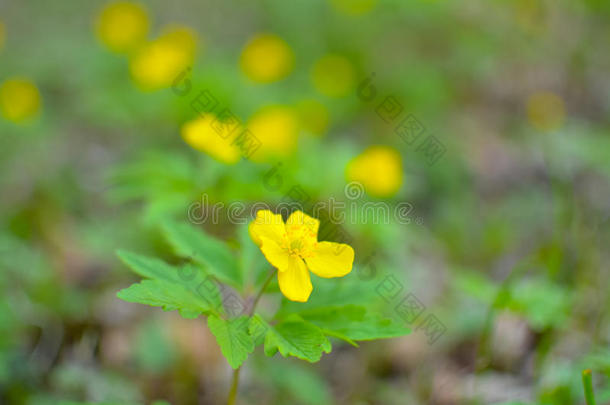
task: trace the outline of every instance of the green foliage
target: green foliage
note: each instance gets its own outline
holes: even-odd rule
[[[0,14],[0,86],[11,77],[25,77],[37,85],[41,99],[40,113],[30,121],[9,123],[3,108],[21,99],[0,89],[0,293],[0,402],[10,404],[150,404],[157,395],[176,404],[221,403],[210,386],[220,381],[199,368],[214,340],[197,339],[209,315],[226,337],[251,338],[254,348],[237,359],[260,357],[266,376],[246,372],[238,403],[333,404],[329,380],[338,402],[388,404],[450,402],[488,404],[502,386],[501,397],[527,398],[528,405],[585,404],[580,370],[592,369],[597,404],[610,404],[610,291],[608,287],[610,252],[610,130],[608,88],[610,0],[528,0],[476,1],[463,6],[449,1],[337,0],[238,2],[183,2],[179,10],[167,2],[139,2],[151,20],[143,42],[127,53],[116,54],[103,47],[97,34],[102,8],[113,0],[95,1],[12,1]],[[249,238],[247,228],[221,218],[221,224],[194,217],[188,209],[204,199],[211,204],[276,205],[295,197],[314,217],[313,204],[335,200],[345,233],[324,232],[320,240],[347,241],[357,252],[353,273],[337,280],[311,276],[314,289],[307,304],[283,299],[273,278],[245,330],[234,310],[229,301],[252,302],[269,273],[269,263]],[[230,136],[205,139],[226,146],[252,125],[255,113],[269,104],[287,108],[298,114],[297,134],[273,160],[247,159],[227,165],[184,142],[182,126],[200,115],[194,99],[205,90],[210,95],[206,110],[241,127]],[[190,94],[180,95],[168,88],[143,92],[133,81],[135,57],[164,32],[169,21],[194,31],[197,53],[190,65]],[[351,160],[376,143],[394,148],[401,157],[402,186],[394,196],[373,199],[366,190],[357,199],[344,195]],[[273,83],[254,83],[243,74],[241,52],[261,29],[285,40],[294,58],[290,74]],[[328,97],[312,81],[315,63],[329,53],[347,58],[352,68],[351,88],[343,97]],[[382,223],[370,203],[411,203],[410,223]],[[427,332],[420,323],[433,314],[449,327],[444,339],[412,354]],[[409,326],[399,320],[398,304],[409,293],[416,294],[427,309]],[[309,364],[331,344],[366,346],[354,356],[352,347],[333,353],[333,366]],[[376,289],[386,274],[396,275],[403,289],[387,303]],[[408,334],[407,325],[418,335],[403,348],[360,342]],[[447,150],[438,162],[430,162],[424,145],[433,135]],[[553,92],[563,108],[554,112],[553,103],[534,105],[532,95]],[[283,137],[251,131],[262,141],[261,151]],[[419,135],[402,126],[409,114],[425,129]],[[367,77],[376,96],[363,99],[359,84]],[[301,108],[311,101],[320,103],[321,118]],[[559,119],[554,129],[540,127],[541,116]],[[305,329],[309,340],[288,339],[294,330]],[[326,129],[314,135],[310,127],[320,118]],[[129,34],[128,17],[116,33]],[[121,246],[121,266],[110,253]],[[251,382],[269,376],[265,389]],[[117,301],[115,294],[119,297],[159,309]],[[357,14],[348,9],[368,5],[372,8]],[[156,66],[162,71],[166,61],[158,54]],[[219,16],[231,16],[232,24],[223,24]],[[405,359],[386,354],[407,351]],[[444,375],[451,383],[439,387]]]
[[[137,274],[145,278],[162,280],[174,283],[179,282],[179,277],[176,269],[161,260],[121,250],[116,252],[121,261],[133,270]]]
[[[341,307],[329,307],[311,311],[302,312],[298,313],[306,320],[321,328],[325,334],[346,340],[350,343],[354,341],[363,341],[403,336],[409,333],[410,329],[397,323],[391,319],[385,319],[377,314],[367,313],[366,308],[359,306],[350,305]]]
[[[195,318],[201,314],[211,312],[212,308],[203,301],[198,299],[182,286],[157,280],[145,280],[118,292],[117,296],[125,301],[153,306],[160,306],[166,311],[178,310],[182,316],[188,319]]]
[[[215,284],[208,279],[203,278],[205,273],[195,266],[189,265],[177,268],[157,259],[119,250],[118,255],[125,264],[129,266],[132,270],[143,277],[150,278],[120,291],[117,296],[125,301],[163,307],[165,311],[178,310],[184,318],[195,318],[199,315],[218,312],[221,308],[220,293]],[[203,281],[196,285],[198,274]]]
[[[474,273],[465,273],[456,278],[457,287],[467,292],[470,296],[498,309],[507,309],[524,316],[535,330],[540,330],[561,324],[569,311],[571,299],[571,293],[564,288],[554,283],[538,278],[532,278],[508,283],[502,287],[497,286],[484,276]]]
[[[320,299],[307,304],[285,303],[275,316],[277,322],[272,324],[259,313],[250,318],[242,314],[232,318],[224,315],[226,311],[222,303],[223,295],[208,273],[217,279],[237,288],[243,294],[244,275],[253,270],[254,274],[250,281],[260,286],[263,265],[260,254],[252,249],[253,243],[246,238],[247,229],[242,229],[240,237],[242,253],[238,259],[225,243],[210,236],[190,225],[167,222],[163,227],[165,236],[178,254],[204,266],[205,270],[195,264],[188,263],[180,267],[172,266],[162,260],[124,251],[118,251],[119,258],[137,274],[146,279],[120,291],[117,296],[125,301],[160,307],[167,311],[178,310],[181,316],[190,320],[204,314],[208,316],[208,325],[231,367],[238,368],[258,344],[264,344],[264,352],[269,357],[278,352],[285,357],[292,356],[310,362],[318,362],[323,353],[330,353],[332,346],[328,337],[338,338],[356,346],[355,342],[400,336],[410,333],[409,329],[379,315],[368,311],[364,306],[353,304],[353,297],[359,297],[356,302],[370,299],[361,283],[352,281],[339,287],[324,287],[324,281],[320,285]],[[235,294],[223,288],[223,294]]]
[[[571,294],[568,290],[548,281],[540,279],[529,279],[515,284],[511,291],[510,301],[508,302],[507,307],[515,312],[522,313],[536,330],[542,330],[549,327],[561,325],[566,317],[570,310]]]
[[[229,320],[223,319],[215,315],[208,316],[208,326],[216,338],[216,340],[229,364],[236,369],[246,360],[248,356],[254,349],[254,342],[248,331],[248,318],[243,316]]]
[[[323,352],[329,353],[331,350],[331,346],[321,329],[297,316],[293,316],[273,326],[266,324],[267,330],[264,342],[264,351],[267,356],[273,356],[278,350],[283,357],[293,356],[311,362],[317,362],[321,357]]]
[[[177,254],[191,259],[206,266],[207,270],[221,281],[226,283],[235,287],[239,287],[243,285],[243,276],[240,271],[240,267],[235,255],[226,244],[221,241],[190,225],[171,222],[166,222],[163,227],[166,236],[169,242],[173,247]]]
[[[246,282],[250,282],[256,284],[261,284],[267,275],[269,269],[269,265],[264,256],[256,244],[252,243],[248,230],[248,226],[244,225],[239,228],[238,233],[238,237],[240,245],[241,253],[240,259],[241,271],[244,276]]]

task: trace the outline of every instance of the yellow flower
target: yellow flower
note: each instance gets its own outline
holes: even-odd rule
[[[295,113],[291,108],[280,106],[267,106],[258,111],[249,121],[247,127],[260,143],[260,147],[252,154],[251,159],[257,162],[263,162],[275,157],[286,157],[293,153],[297,146],[298,124],[298,119]]]
[[[196,34],[192,29],[182,26],[171,26],[166,29],[164,34],[140,48],[130,60],[130,71],[133,78],[142,89],[153,90],[169,87],[180,72],[193,63],[196,49]]]
[[[329,121],[329,113],[326,107],[321,103],[315,100],[302,100],[296,107],[299,115],[301,127],[307,131],[315,135],[321,135],[325,133],[328,127]]]
[[[187,144],[195,149],[206,153],[218,161],[229,164],[233,164],[239,161],[240,157],[240,152],[232,143],[232,138],[228,137],[224,140],[222,136],[223,132],[217,133],[218,126],[214,127],[211,125],[216,119],[212,114],[205,114],[204,116],[188,122],[183,125],[181,131],[181,135]]]
[[[355,71],[350,61],[344,57],[339,55],[326,55],[320,59],[315,63],[311,73],[311,79],[316,89],[321,93],[330,97],[339,97],[344,96],[351,91],[354,86],[355,80]]]
[[[259,34],[249,41],[244,48],[241,55],[240,64],[242,71],[247,77],[253,81],[261,83],[268,83],[282,79],[289,74],[292,70],[294,62],[294,56],[292,51],[288,44],[278,36],[271,34]]]
[[[401,155],[393,148],[382,146],[373,146],[368,148],[362,153],[353,159],[347,166],[347,177],[348,181],[356,181],[362,184],[367,193],[376,197],[388,197],[393,195],[399,190],[403,180],[402,165]]]
[[[310,277],[310,271],[320,277],[327,278],[342,277],[348,274],[352,269],[354,258],[354,251],[350,245],[331,242],[318,242],[317,237],[319,221],[299,211],[293,212],[285,225],[280,214],[274,214],[268,210],[259,210],[256,218],[249,226],[250,235],[270,263],[278,269],[278,279],[280,290],[287,299],[306,303],[313,289]]]
[[[100,40],[106,47],[115,52],[124,53],[132,50],[146,39],[149,28],[149,19],[145,8],[141,5],[137,3],[127,2],[112,2],[106,5],[98,17],[96,23],[96,29],[97,35]]]
[[[551,92],[536,92],[529,97],[527,105],[527,112],[530,123],[537,129],[541,131],[552,131],[558,129],[562,126],[565,114],[564,102],[561,97]]]
[[[5,118],[16,123],[24,121],[36,115],[40,109],[41,99],[39,92],[35,84],[26,78],[14,78],[4,81],[0,87],[0,111]]]

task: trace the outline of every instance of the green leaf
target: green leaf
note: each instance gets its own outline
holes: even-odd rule
[[[325,329],[322,329],[323,333],[327,336],[336,338],[344,341],[355,347],[359,347],[359,345],[353,340],[347,336],[337,331]]]
[[[297,316],[293,316],[288,319],[273,326],[266,324],[268,329],[265,338],[265,354],[272,357],[278,350],[283,357],[292,356],[311,362],[315,362],[319,361],[323,352],[329,353],[331,350],[330,342],[319,328],[312,324],[303,320]]]
[[[322,308],[305,312],[299,314],[304,319],[314,324],[323,330],[325,334],[345,340],[352,345],[356,341],[363,341],[403,336],[411,333],[410,329],[388,318],[383,318],[379,315],[370,313],[363,307],[352,305],[347,306]]]
[[[117,295],[120,299],[130,302],[162,307],[166,311],[179,310],[181,316],[190,319],[194,318],[203,313],[209,313],[215,311],[203,299],[194,295],[184,287],[178,284],[170,283],[159,280],[143,280],[142,282],[134,284],[129,287],[118,292]]]
[[[173,222],[165,222],[163,229],[168,240],[178,254],[184,257],[190,257],[195,261],[206,266],[209,271],[221,281],[235,287],[241,287],[243,284],[243,279],[239,267],[238,262],[234,254],[225,243],[207,234],[202,230],[187,224],[181,224]]]
[[[232,368],[237,369],[247,358],[249,353],[253,351],[255,346],[253,340],[248,332],[249,317],[243,316],[229,320],[226,320],[214,315],[208,316],[208,326],[216,338],[216,340],[220,347],[223,354]]]
[[[375,280],[365,281],[359,280],[357,274],[350,274],[343,278],[339,278],[327,279],[316,277],[315,282],[315,289],[309,300],[305,303],[295,302],[287,300],[282,300],[282,305],[279,311],[280,316],[288,315],[292,313],[299,313],[306,311],[331,307],[353,305],[364,306],[368,307],[380,301],[380,297],[376,290],[380,280]]]
[[[265,337],[270,326],[259,314],[254,314],[250,319],[248,327],[248,331],[252,338],[255,345],[256,346],[264,342]]]
[[[238,237],[240,242],[241,252],[241,270],[243,275],[249,275],[249,282],[252,282],[256,285],[262,284],[268,273],[271,266],[267,261],[258,246],[251,240],[248,229],[248,225],[242,225],[238,231]]]
[[[121,250],[117,250],[117,254],[123,263],[132,269],[137,274],[145,278],[169,281],[172,282],[179,282],[180,278],[175,267],[168,264],[161,260]]]
[[[149,257],[126,251],[118,251],[117,254],[121,260],[137,274],[145,278],[161,281],[165,283],[176,284],[181,286],[190,291],[191,294],[199,299],[205,306],[214,310],[222,312],[222,296],[213,278],[209,276],[199,267],[193,264],[186,264],[179,267],[172,266],[159,259]]]

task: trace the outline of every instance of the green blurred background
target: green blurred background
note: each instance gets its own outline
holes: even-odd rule
[[[373,295],[389,274],[441,321],[447,331],[432,344],[422,329],[402,338],[338,347],[317,365],[255,353],[242,374],[241,404],[584,404],[580,376],[582,368],[592,368],[599,403],[610,403],[610,300],[609,296],[610,258],[610,3],[606,1],[531,0],[450,2],[442,0],[155,1],[113,5],[98,1],[2,1],[0,5],[0,225],[0,402],[10,404],[55,404],[63,400],[116,403],[216,404],[225,400],[231,373],[204,322],[121,301],[114,294],[135,279],[114,255],[119,247],[174,260],[157,227],[166,218],[189,221],[188,208],[206,195],[210,203],[231,202],[278,204],[298,185],[310,201],[355,201],[344,193],[349,182],[362,182],[365,192],[355,203],[384,202],[392,209],[406,202],[412,206],[409,223],[375,223],[370,217],[342,224],[356,251],[356,274],[369,279]],[[238,158],[232,144],[203,127],[189,135],[186,124],[198,118],[190,101],[205,89],[219,101],[215,114],[227,107],[263,144],[251,159]],[[231,243],[239,240],[239,227],[224,217],[198,225]],[[405,142],[395,128],[410,113],[425,129],[414,143]],[[192,91],[183,97],[170,87],[175,77],[188,66]],[[391,119],[377,111],[389,95],[400,104],[400,114]],[[419,143],[432,134],[445,152],[433,159]],[[372,76],[376,94],[369,102],[359,86]],[[269,172],[277,167],[282,186],[269,186]],[[385,315],[399,316],[392,301]],[[374,252],[373,264],[363,262]]]

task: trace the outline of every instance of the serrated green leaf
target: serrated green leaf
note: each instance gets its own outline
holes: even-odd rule
[[[178,254],[184,257],[189,257],[193,260],[206,266],[209,272],[211,273],[221,281],[235,287],[241,287],[243,284],[243,280],[236,257],[225,243],[207,234],[202,230],[187,224],[181,224],[173,222],[167,222],[163,225],[163,229],[168,240]]]
[[[315,310],[299,313],[303,318],[319,327],[328,335],[340,338],[344,338],[349,343],[353,344],[353,341],[362,341],[403,336],[411,332],[409,328],[401,325],[391,319],[383,318],[377,314],[367,313],[366,308],[353,305],[347,305],[349,306],[321,308]]]
[[[315,288],[314,292],[308,301],[304,303],[296,302],[288,300],[283,300],[282,305],[279,311],[280,316],[312,310],[331,307],[353,305],[369,307],[380,300],[379,295],[375,290],[380,281],[365,281],[359,280],[357,276],[351,274],[346,277],[337,279],[335,278],[331,279],[315,278]]]
[[[224,356],[232,368],[236,369],[246,360],[248,356],[254,349],[254,342],[248,331],[249,318],[245,316],[238,317],[230,320],[226,320],[214,315],[208,316],[208,326],[216,338],[216,340],[219,345]]]
[[[347,336],[339,332],[333,330],[323,329],[322,328],[323,333],[327,336],[336,338],[344,341],[355,347],[359,347],[359,345],[353,340]]]
[[[185,264],[179,267],[172,266],[159,259],[145,256],[127,251],[117,251],[117,254],[123,263],[130,267],[134,272],[142,277],[180,285],[188,290],[196,297],[203,300],[203,304],[217,311],[222,312],[222,296],[217,286],[212,277],[208,276],[201,268],[193,264]]]
[[[145,278],[164,280],[172,282],[179,282],[180,280],[179,276],[175,267],[168,264],[161,260],[118,249],[117,254],[121,261],[130,268],[137,274]]]
[[[292,356],[311,362],[315,362],[319,361],[323,352],[329,353],[331,350],[331,346],[330,342],[318,327],[295,316],[285,321],[273,326],[266,324],[268,328],[265,338],[265,354],[272,357],[278,350],[283,357]]]
[[[252,338],[255,345],[256,346],[264,342],[264,339],[268,330],[271,326],[258,314],[254,314],[250,319],[248,327],[248,331]]]
[[[203,299],[195,296],[184,287],[178,284],[166,282],[161,280],[143,280],[142,282],[134,284],[129,287],[118,292],[117,295],[120,299],[130,302],[162,307],[166,311],[179,310],[181,316],[190,319],[195,318],[200,314],[212,312],[213,310]]]

